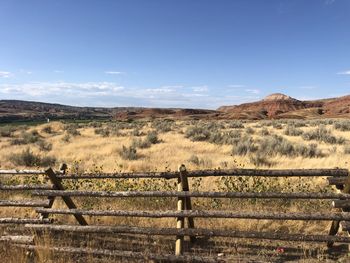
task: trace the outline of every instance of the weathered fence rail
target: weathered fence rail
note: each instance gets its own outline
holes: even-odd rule
[[[327,242],[327,246],[332,246],[334,242],[345,243],[350,243],[350,236],[335,236],[342,225],[342,230],[350,233],[350,182],[349,171],[345,169],[314,169],[268,170],[242,169],[187,171],[183,165],[175,172],[125,173],[106,173],[66,174],[67,165],[63,165],[59,171],[55,171],[50,168],[46,170],[0,170],[0,181],[3,176],[45,176],[51,184],[20,184],[14,185],[0,184],[0,191],[16,192],[27,191],[35,198],[46,198],[42,200],[0,200],[0,207],[13,206],[33,209],[37,214],[37,218],[18,218],[12,217],[0,218],[0,224],[25,224],[25,227],[35,231],[53,231],[77,233],[114,234],[125,234],[153,236],[175,236],[175,255],[145,255],[139,252],[125,251],[113,251],[97,249],[89,249],[73,247],[54,247],[48,248],[56,252],[69,253],[90,253],[98,255],[111,255],[123,257],[145,258],[158,260],[177,261],[185,260],[215,262],[223,259],[215,257],[200,257],[196,255],[184,255],[184,237],[190,237],[191,244],[195,242],[197,237],[222,237],[252,239],[261,239],[302,242]],[[189,187],[188,178],[194,177],[218,177],[220,176],[234,176],[281,177],[325,177],[330,185],[334,185],[343,192],[260,192],[206,192],[190,191]],[[196,210],[192,205],[191,198],[252,199],[313,200],[324,200],[329,202],[330,206],[339,210],[324,213],[276,212]],[[257,220],[261,219],[276,220],[299,220],[332,221],[332,226],[328,235],[297,234],[281,232],[270,232],[240,231],[229,229],[217,229],[195,228],[195,218],[211,218]],[[88,179],[177,179],[177,191],[106,191],[74,190],[66,189],[62,181],[67,180],[85,180]],[[177,198],[177,210],[155,211],[146,211],[80,209],[71,197],[118,198]],[[85,216],[141,217],[152,218],[176,218],[174,228],[123,226],[90,225]],[[73,215],[80,225],[55,225],[49,215]],[[53,205],[57,197],[61,197],[68,209],[53,209]],[[28,237],[20,238],[13,238],[5,237],[0,239],[0,243],[7,240],[32,240]],[[30,249],[44,249],[43,247],[31,244],[25,246],[23,241],[20,246]],[[188,223],[185,228],[185,219]]]

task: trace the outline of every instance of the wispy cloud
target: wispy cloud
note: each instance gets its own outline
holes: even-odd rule
[[[158,87],[125,87],[113,82],[30,82],[19,84],[0,84],[0,97],[4,99],[14,99],[61,103],[62,104],[86,106],[104,106],[108,107],[127,106],[160,107],[206,108],[215,109],[222,105],[230,105],[250,101],[253,97],[257,97],[254,91],[248,94],[243,92],[242,95],[238,95],[233,97],[227,97],[220,94],[212,94],[207,86],[166,85]]]
[[[207,85],[202,85],[204,86],[199,86],[191,87],[194,92],[198,92],[199,93],[204,92],[208,92],[209,90]]]
[[[259,94],[260,92],[260,90],[256,89],[246,89],[244,90],[248,93],[255,94]]]
[[[345,71],[339,72],[336,74],[341,75],[350,75],[350,70]]]
[[[326,0],[324,1],[325,5],[333,5],[331,4],[335,3],[336,0]]]
[[[0,78],[7,78],[11,77],[12,73],[11,75],[11,72],[5,71],[0,71]]]
[[[226,87],[231,88],[244,88],[245,86],[246,85],[236,84],[231,84]]]
[[[105,74],[114,75],[120,75],[125,74],[125,72],[117,71],[105,71]]]

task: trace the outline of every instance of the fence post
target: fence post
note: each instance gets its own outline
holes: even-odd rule
[[[175,255],[182,255],[183,251],[183,248],[184,236],[176,236],[175,251]],[[181,192],[184,191],[183,184],[181,169],[182,166],[180,166],[179,169],[179,174],[177,186],[177,191]],[[184,204],[185,198],[181,197],[178,197],[177,206],[177,210],[180,211],[184,210]],[[177,226],[176,224],[177,229],[183,229],[184,227],[184,217],[178,217],[177,220]]]
[[[350,175],[349,175],[344,185],[336,185],[337,189],[341,190],[341,192],[346,194],[350,194]],[[334,236],[338,233],[340,226],[340,221],[334,220],[336,221],[332,221],[331,227],[329,231],[329,235]],[[334,244],[334,242],[332,241],[328,241],[327,243],[327,247],[331,248]],[[342,212],[350,212],[350,207],[346,207],[341,209]],[[348,235],[350,235],[350,231],[348,231]]]
[[[43,208],[52,208],[56,197],[54,196],[48,196],[49,204]],[[62,175],[63,173],[63,176],[66,172],[67,166],[64,162],[63,164],[61,164],[59,169]],[[42,213],[41,216],[42,219],[47,218],[49,217],[49,213]],[[55,184],[53,184],[53,188],[54,190],[58,190]],[[51,179],[50,181],[52,182]]]
[[[61,182],[61,179],[57,178],[55,172],[51,169],[53,168],[50,168],[45,171],[45,172],[54,186],[56,190],[65,190]],[[71,196],[62,196],[62,198],[65,203],[69,209],[75,209],[77,208],[75,204],[71,198],[69,197]],[[81,226],[82,225],[88,225],[85,219],[82,215],[76,214],[74,216]]]
[[[184,164],[182,164],[179,169],[180,175],[180,177],[182,181],[183,187],[183,191],[189,191],[188,174],[187,170]],[[184,209],[187,210],[192,210],[192,206],[191,199],[190,197],[186,197],[185,200]],[[188,228],[195,228],[194,224],[194,220],[193,217],[187,217]],[[196,241],[196,237],[194,236],[190,236],[190,240],[192,244],[193,243]]]

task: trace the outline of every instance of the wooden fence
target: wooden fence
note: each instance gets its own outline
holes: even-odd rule
[[[188,236],[191,243],[195,243],[197,237],[222,237],[307,242],[325,242],[330,248],[335,242],[344,243],[350,243],[350,236],[337,236],[340,225],[344,231],[350,232],[350,179],[348,169],[304,169],[282,170],[265,170],[243,169],[187,171],[184,165],[181,165],[178,172],[132,173],[66,174],[67,165],[62,165],[58,172],[50,168],[42,171],[34,170],[0,170],[0,176],[12,176],[16,175],[27,176],[43,176],[49,179],[50,184],[22,184],[16,185],[0,184],[0,191],[9,191],[13,193],[20,191],[29,191],[33,197],[40,197],[45,199],[25,200],[0,200],[0,207],[31,207],[37,212],[37,218],[0,218],[0,224],[25,224],[25,227],[36,231],[50,231],[86,233],[105,233],[139,235],[156,236],[175,236],[175,254],[160,255],[147,254],[148,259],[171,261],[199,261],[218,262],[218,258],[184,254],[184,237]],[[298,177],[327,177],[328,183],[335,186],[342,192],[206,192],[190,191],[188,177],[216,177],[220,176]],[[200,198],[260,199],[281,199],[328,200],[338,212],[331,211],[326,213],[274,212],[262,212],[218,211],[196,210],[192,206],[191,198]],[[232,230],[195,228],[195,218],[225,218],[248,219],[291,220],[322,220],[333,221],[328,235],[315,235],[272,232],[240,231]],[[108,179],[177,179],[177,189],[173,191],[101,191],[73,190],[65,189],[62,183],[63,180],[70,180],[91,179],[95,180]],[[124,210],[90,210],[78,208],[72,197],[120,198],[157,197],[177,197],[177,210],[157,211],[138,210],[134,211]],[[154,218],[176,218],[176,228],[163,228],[109,225],[89,225],[85,216],[137,217]],[[142,256],[139,252],[127,251],[109,251],[98,249],[94,250],[74,247],[50,247],[54,252],[103,254],[112,256],[141,258]],[[49,214],[73,215],[79,225],[54,224]],[[0,238],[0,241],[19,241],[17,245],[30,249],[43,249],[42,247],[31,244],[23,244],[23,240],[30,241],[30,237],[17,237],[5,236]],[[52,209],[57,196],[62,198],[68,209]],[[185,228],[185,219],[188,223]]]

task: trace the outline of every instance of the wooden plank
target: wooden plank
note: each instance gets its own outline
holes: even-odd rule
[[[18,247],[36,251],[41,250],[50,251],[55,253],[78,254],[86,254],[96,256],[105,256],[109,258],[112,257],[130,258],[144,260],[142,261],[146,262],[150,260],[154,260],[164,262],[203,262],[212,263],[223,262],[223,259],[219,257],[213,257],[190,255],[182,255],[178,256],[169,254],[163,254],[159,253],[155,254],[151,253],[115,250],[99,249],[76,247],[55,247],[45,246],[23,245],[15,245]]]
[[[9,191],[9,190],[13,191],[17,191],[34,190],[51,190],[54,188],[50,185],[0,185],[0,190]]]
[[[180,173],[180,177],[182,181],[183,189],[184,190],[182,191],[189,192],[188,174],[185,165],[182,164],[180,167],[179,171]],[[184,208],[186,210],[192,210],[192,205],[190,197],[186,197],[185,199]],[[187,217],[188,228],[195,228],[194,223],[194,218],[190,217]],[[190,236],[190,240],[193,244],[196,240],[197,239],[193,236]]]
[[[4,206],[13,207],[44,207],[48,205],[48,201],[42,200],[0,200],[0,207],[6,207]]]
[[[284,232],[268,232],[246,231],[240,231],[229,229],[206,229],[198,228],[194,229],[186,228],[179,229],[175,228],[159,228],[145,227],[123,226],[96,226],[62,225],[34,225],[28,224],[24,226],[34,231],[47,231],[87,233],[121,234],[149,235],[170,236],[191,236],[220,237],[244,238],[253,239],[263,239],[287,241],[314,242],[325,242],[330,240],[335,242],[346,243],[350,243],[350,237],[344,236],[336,236],[304,234],[292,234]]]
[[[48,224],[52,222],[52,220],[48,219],[44,219],[26,218],[0,218],[0,224]]]
[[[350,194],[336,193],[303,192],[284,193],[268,192],[192,192],[184,191],[180,192],[174,191],[120,191],[116,192],[112,191],[93,191],[71,190],[38,190],[32,192],[32,195],[41,196],[46,196],[79,197],[119,197],[123,198],[132,197],[184,197],[211,198],[251,198],[274,199],[278,199],[282,198],[289,199],[346,199],[350,200]]]
[[[175,249],[175,255],[178,256],[183,254],[183,245],[184,237],[182,236],[176,236]],[[182,212],[184,209],[185,201],[183,197],[178,197],[177,206],[177,210],[178,212]],[[181,172],[179,175],[177,186],[177,190],[180,192],[184,191],[183,184],[183,180]],[[184,227],[184,217],[177,217],[176,222],[177,222],[176,227],[178,229],[183,229]]]
[[[346,208],[350,209],[350,200],[335,200],[333,201],[332,202],[332,206],[335,208]]]
[[[283,220],[315,220],[319,221],[326,220],[350,220],[350,213],[291,213],[269,212],[241,212],[219,211],[201,211],[197,210],[187,211],[139,211],[117,210],[95,210],[73,209],[68,210],[60,209],[45,209],[39,208],[35,210],[40,213],[61,214],[81,215],[98,216],[113,216],[122,217],[126,216],[135,217],[161,218],[182,217],[218,218],[262,219]]]
[[[45,173],[45,171],[41,170],[18,170],[12,169],[14,170],[0,170],[0,175],[44,175]]]
[[[14,235],[10,236],[0,236],[0,242],[8,242],[20,244],[33,244],[34,242],[34,236],[29,236],[17,235]]]
[[[267,170],[251,169],[228,169],[222,170],[219,169],[215,170],[204,170],[192,171],[188,172],[188,177],[196,177],[219,176],[252,176],[275,177],[313,177],[336,176],[342,176],[346,177],[349,173],[347,169],[293,169],[275,170],[271,169]],[[71,175],[57,175],[57,178],[64,179],[118,179],[141,178],[151,178],[158,179],[162,178],[169,179],[175,179],[179,177],[179,172],[151,172],[147,173],[98,173],[100,174],[92,173],[87,173],[80,175],[73,174]]]
[[[65,190],[62,184],[60,179],[57,178],[55,172],[50,168],[44,172],[46,173],[52,183],[56,189],[61,190]],[[65,203],[69,209],[75,209],[77,208],[75,204],[72,199],[68,196],[62,196],[62,198]],[[87,225],[87,223],[84,217],[83,216],[78,214],[74,214],[74,216],[81,226],[82,225]],[[45,213],[45,212],[46,211],[42,212]]]

